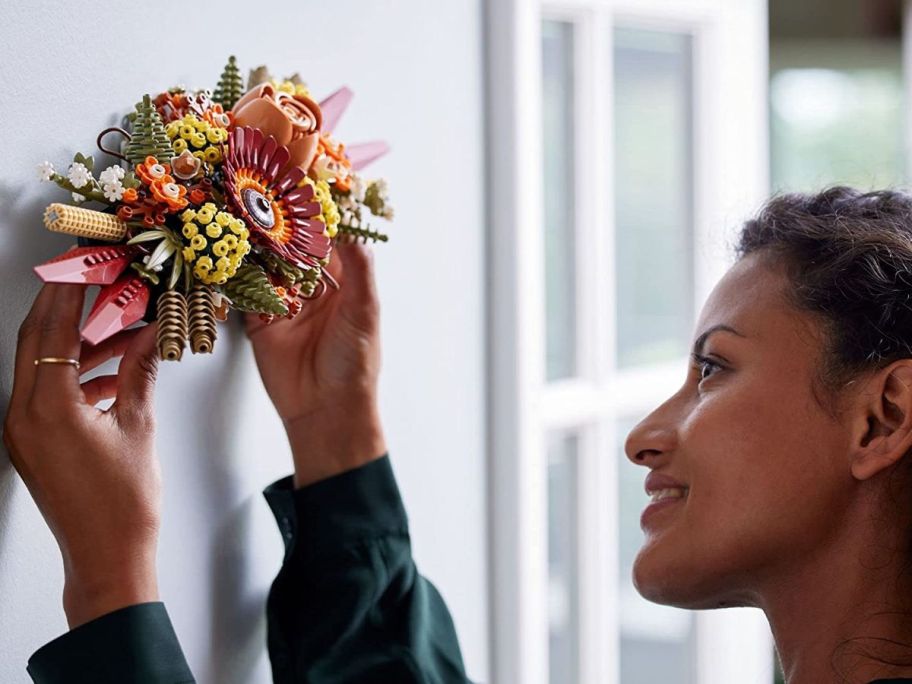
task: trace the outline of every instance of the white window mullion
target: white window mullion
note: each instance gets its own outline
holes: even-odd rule
[[[547,582],[547,541],[546,458],[538,403],[544,375],[544,342],[541,238],[542,231],[541,178],[540,7],[530,0],[501,0],[486,4],[488,32],[488,111],[491,140],[487,161],[490,177],[496,181],[497,193],[488,195],[489,233],[487,249],[490,281],[488,315],[490,399],[490,486],[489,491],[492,550],[493,682],[547,684],[548,661]]]
[[[580,453],[579,510],[585,514],[580,516],[578,530],[580,554],[579,562],[580,570],[580,684],[619,684],[619,639],[617,601],[617,529],[614,512],[617,508],[616,471],[613,456],[616,436],[611,421],[602,420],[588,426]]]
[[[592,335],[597,347],[592,377],[602,396],[594,397],[594,405],[603,411],[594,425],[587,467],[590,484],[587,506],[589,517],[580,532],[595,541],[587,567],[589,574],[584,580],[591,611],[585,623],[583,657],[587,684],[599,682],[618,684],[620,680],[620,640],[618,586],[618,528],[617,523],[618,497],[615,408],[609,397],[618,395],[614,391],[617,336],[615,311],[616,307],[613,168],[613,51],[611,37],[612,17],[608,7],[602,5],[594,10],[590,32],[593,49],[590,78],[592,135],[590,172],[592,211],[594,232],[590,236],[591,281],[590,288],[593,294],[589,314],[596,325]]]

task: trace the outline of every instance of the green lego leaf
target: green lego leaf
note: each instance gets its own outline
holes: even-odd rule
[[[80,153],[76,153],[74,157],[74,163],[80,163],[86,166],[86,167],[90,173],[94,171],[94,159],[91,155],[87,157]]]
[[[137,179],[133,171],[127,171],[125,175],[121,182],[125,188],[136,188],[141,185],[140,181]]]
[[[270,282],[264,269],[254,264],[246,263],[241,265],[235,275],[220,287],[220,291],[231,300],[233,307],[242,311],[278,315],[285,315],[289,312],[286,306]]]
[[[124,155],[134,165],[141,163],[149,156],[153,156],[160,161],[165,162],[170,159],[173,153],[171,142],[166,133],[163,121],[157,110],[153,104],[150,96],[146,94],[141,102],[137,103],[131,138],[124,149]]]

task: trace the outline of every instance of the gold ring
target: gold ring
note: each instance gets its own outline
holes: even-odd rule
[[[76,359],[57,357],[44,357],[36,359],[33,364],[37,366],[42,363],[55,364],[66,364],[74,366],[78,371],[80,367],[80,362]]]

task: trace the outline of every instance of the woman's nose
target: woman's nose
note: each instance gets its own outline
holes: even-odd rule
[[[676,439],[676,431],[662,410],[665,404],[654,411],[634,427],[628,435],[625,441],[624,450],[627,457],[633,464],[654,467],[657,460],[668,457],[674,450]]]

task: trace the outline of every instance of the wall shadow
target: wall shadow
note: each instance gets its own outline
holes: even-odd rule
[[[247,344],[239,317],[235,316],[220,325],[223,355],[218,364],[220,371],[211,389],[211,396],[219,398],[207,406],[205,444],[200,444],[199,454],[206,454],[206,458],[198,460],[206,468],[201,480],[205,483],[203,505],[219,523],[209,547],[209,559],[211,566],[211,632],[210,669],[213,681],[228,684],[246,684],[254,679],[254,672],[264,652],[266,641],[265,608],[266,592],[251,591],[252,563],[250,543],[252,533],[253,507],[258,504],[256,494],[238,502],[238,498],[242,493],[237,477],[245,470],[236,466],[236,458],[247,458],[248,454],[238,454],[233,435],[243,417],[240,412],[239,394],[243,389],[240,375],[234,371],[244,363],[242,344]]]

